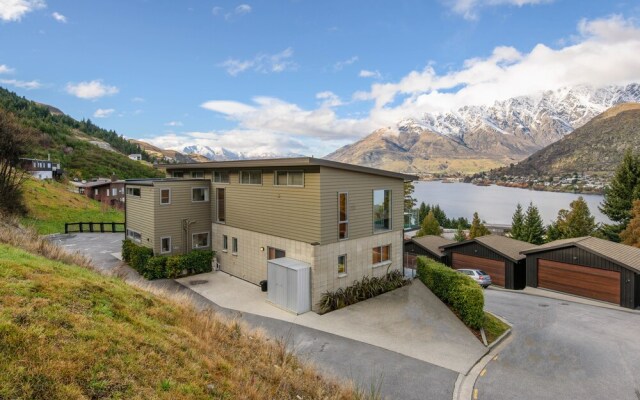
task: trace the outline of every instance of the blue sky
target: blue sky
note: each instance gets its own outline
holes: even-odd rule
[[[0,0],[0,85],[31,99],[53,105],[76,118],[90,118],[101,126],[166,147],[200,144],[247,152],[299,153],[320,156],[408,116],[418,118],[423,112],[444,112],[467,104],[488,104],[496,100],[564,86],[620,84],[640,80],[640,1],[499,0],[379,1],[115,1]]]

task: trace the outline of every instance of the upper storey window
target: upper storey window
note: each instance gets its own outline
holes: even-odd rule
[[[391,220],[391,190],[386,189],[382,190],[373,190],[373,225],[374,233],[388,231],[392,229]]]
[[[275,182],[274,182],[276,186],[291,186],[304,187],[304,171],[276,171],[275,174]]]
[[[245,184],[260,185],[262,184],[262,172],[259,170],[244,170],[240,171],[239,178],[241,184]]]

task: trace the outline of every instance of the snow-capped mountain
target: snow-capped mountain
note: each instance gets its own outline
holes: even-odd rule
[[[228,161],[233,160],[256,159],[274,158],[295,157],[301,157],[301,155],[293,153],[279,154],[268,152],[264,153],[254,152],[237,152],[221,147],[217,147],[198,145],[192,145],[174,149],[190,156],[196,154],[202,156],[211,161]]]
[[[376,131],[356,143],[345,146],[330,154],[326,158],[339,161],[409,172],[475,172],[481,169],[491,168],[521,160],[536,151],[558,140],[616,104],[631,102],[640,102],[640,84],[631,84],[624,86],[611,86],[600,88],[585,86],[546,91],[534,96],[524,96],[495,102],[492,106],[468,106],[446,113],[426,113],[419,118],[410,118],[399,121],[394,129],[384,128]]]

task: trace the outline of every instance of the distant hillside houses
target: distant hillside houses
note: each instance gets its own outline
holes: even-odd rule
[[[63,173],[60,162],[51,161],[50,159],[45,160],[41,159],[24,158],[20,158],[21,167],[35,178],[40,180],[47,179],[52,179],[61,177]]]

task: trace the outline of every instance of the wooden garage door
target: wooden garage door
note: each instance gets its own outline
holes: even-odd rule
[[[618,304],[620,304],[620,272],[562,263],[548,260],[538,259],[538,286],[559,291]]]
[[[492,279],[492,283],[504,287],[505,283],[505,262],[503,261],[494,260],[480,257],[467,255],[453,252],[452,255],[452,265],[454,269],[479,269],[484,271],[490,275]]]

